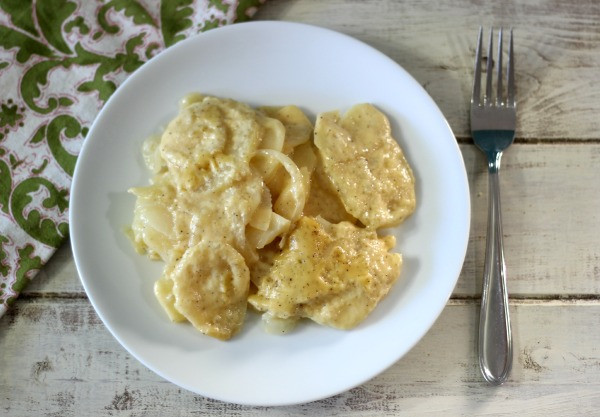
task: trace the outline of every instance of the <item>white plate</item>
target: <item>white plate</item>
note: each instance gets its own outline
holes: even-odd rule
[[[444,308],[461,270],[468,239],[470,212],[468,185],[463,161],[453,134],[439,109],[420,85],[395,62],[374,49],[350,37],[321,28],[286,22],[251,22],[216,29],[181,42],[158,55],[132,75],[107,102],[91,128],[78,159],[71,191],[70,210],[71,240],[77,269],[88,297],[107,328],[129,352],[154,372],[185,389],[219,400],[247,405],[280,405],[307,402],[331,396],[366,382],[401,358],[422,338]],[[177,114],[179,98],[193,91],[235,99],[255,105],[297,104],[312,116],[321,111],[346,108],[358,102],[371,102],[391,117],[393,130],[416,174],[418,203],[416,213],[395,232],[405,263],[401,279],[368,319],[353,331],[339,331],[307,323],[284,337],[264,333],[256,316],[251,314],[242,332],[229,342],[218,341],[194,331],[189,324],[171,324],[153,296],[152,287],[161,270],[161,265],[135,253],[123,230],[131,222],[134,198],[125,191],[132,186],[148,184],[148,176],[140,154],[142,141]]]

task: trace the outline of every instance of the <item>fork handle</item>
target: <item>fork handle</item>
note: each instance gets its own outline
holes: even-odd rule
[[[507,378],[512,365],[512,342],[508,303],[503,245],[500,196],[499,175],[500,158],[502,154],[498,152],[490,158],[489,167],[489,181],[488,222],[485,263],[479,329],[479,362],[483,377],[490,383],[496,385],[502,384]]]

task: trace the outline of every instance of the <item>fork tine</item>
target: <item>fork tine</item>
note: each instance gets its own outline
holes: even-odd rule
[[[498,43],[497,64],[496,62],[497,68],[497,82],[496,105],[502,105],[503,101],[503,91],[502,86],[503,88],[502,77],[502,55],[503,33],[502,28],[500,28],[498,38]]]
[[[474,80],[471,100],[472,104],[476,105],[480,105],[481,85],[481,69],[482,47],[482,28],[480,25],[477,44],[476,53],[474,75]]]
[[[486,76],[486,91],[484,99],[484,103],[488,105],[492,104],[492,75],[493,69],[492,71],[493,65],[493,28],[490,29],[488,52],[487,57]]]
[[[507,70],[508,74],[507,85],[508,83],[507,102],[507,106],[515,106],[515,91],[514,68],[513,43],[513,38],[512,27],[510,30],[508,60]]]

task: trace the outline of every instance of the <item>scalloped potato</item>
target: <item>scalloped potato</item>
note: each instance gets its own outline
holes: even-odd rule
[[[416,204],[414,178],[411,168],[405,158],[402,151],[392,136],[390,124],[386,116],[370,104],[361,104],[353,106],[342,118],[337,112],[322,113],[317,118],[314,141],[322,157],[324,171],[329,177],[347,211],[368,227],[373,228],[388,227],[398,225],[415,210]]]
[[[249,296],[248,302],[259,311],[268,311],[274,318],[287,319],[308,318],[318,323],[341,329],[350,329],[362,322],[388,292],[400,274],[402,263],[402,255],[388,251],[395,245],[395,237],[379,238],[375,231],[359,227],[347,222],[332,224],[320,218],[302,217],[291,232],[282,251],[274,256],[271,267],[266,274],[256,278],[257,293]]]
[[[248,304],[261,313],[268,331],[282,333],[289,331],[299,319],[308,318],[320,324],[342,329],[354,328],[369,315],[398,279],[402,266],[402,255],[390,251],[396,243],[393,236],[378,236],[377,228],[399,223],[415,209],[414,180],[411,169],[393,138],[387,118],[371,105],[356,105],[342,119],[335,111],[318,115],[316,128],[299,108],[294,106],[254,108],[233,100],[191,93],[182,100],[179,114],[170,122],[161,136],[150,138],[143,147],[144,160],[153,175],[149,185],[130,189],[136,198],[131,233],[134,245],[138,251],[165,263],[163,274],[155,283],[155,297],[173,322],[189,322],[202,333],[223,340],[229,339],[240,331],[244,323]]]

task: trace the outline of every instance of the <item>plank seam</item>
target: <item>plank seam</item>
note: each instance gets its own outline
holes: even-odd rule
[[[580,294],[543,294],[535,295],[513,294],[509,296],[509,302],[514,304],[525,303],[542,303],[553,302],[572,303],[583,302],[600,304],[600,294],[588,293]],[[21,294],[20,299],[86,299],[88,298],[85,292],[28,292]],[[451,295],[449,302],[451,304],[475,304],[480,302],[480,295]]]
[[[526,295],[516,294],[509,296],[509,304],[514,305],[540,304],[555,305],[571,305],[575,304],[584,305],[600,305],[600,294],[555,294],[533,295]],[[467,305],[480,304],[480,300],[481,296],[465,295],[453,295],[449,300],[448,305]]]
[[[88,298],[85,292],[28,292],[26,293],[21,293],[19,297],[21,299],[86,299]]]
[[[586,138],[584,139],[580,138],[515,138],[514,144],[529,145],[600,145],[600,138]],[[474,144],[472,138],[469,136],[455,136],[458,144]]]

